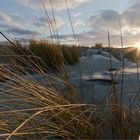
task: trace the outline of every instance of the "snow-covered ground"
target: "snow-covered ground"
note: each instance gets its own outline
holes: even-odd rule
[[[104,56],[100,55],[93,55],[89,56],[81,56],[79,64],[68,66],[66,66],[68,71],[71,82],[74,84],[77,89],[77,90],[81,91],[81,87],[83,89],[81,95],[84,99],[85,103],[103,103],[106,101],[106,97],[112,93],[112,77],[110,72],[109,71],[111,67],[110,64],[110,60],[109,55]],[[131,62],[127,62],[125,65],[124,76],[124,82],[123,80],[124,85],[123,90],[123,103],[127,106],[130,101],[131,98],[131,103],[134,103],[135,106],[140,106],[140,79],[138,79],[137,70],[137,66],[136,64]],[[121,81],[122,77],[121,68],[122,63],[118,60],[116,58],[112,57],[112,67],[115,71],[113,72],[116,74],[115,78],[116,94],[119,98],[121,91]],[[44,76],[35,74],[36,75],[24,76],[23,78],[32,80],[33,81],[37,82],[43,86],[48,86],[47,82],[44,78]],[[60,79],[53,79],[55,85],[59,86],[63,85]],[[3,99],[8,99],[13,98],[14,100],[15,96],[14,95],[10,95],[6,93],[9,96],[3,96]],[[0,90],[1,91],[4,89],[8,89],[6,85],[1,85]],[[4,84],[12,85],[15,84],[10,81],[8,81]],[[2,93],[5,94],[5,91]]]
[[[105,101],[108,94],[111,94],[112,86],[112,79],[110,71],[109,73],[110,65],[110,59],[111,58],[100,55],[94,55],[90,56],[82,56],[80,59],[80,63],[76,65],[72,66],[69,67],[70,78],[71,78],[72,83],[74,83],[78,90],[83,87],[83,89],[84,99],[86,103],[93,103],[95,98],[97,102],[101,102],[103,103]],[[137,71],[137,67],[135,63],[127,62],[125,65],[123,85],[123,103],[127,105],[130,101],[131,98],[131,103],[134,103],[135,106],[140,106],[140,94],[139,96],[140,88],[139,90],[140,85],[140,81],[138,78]],[[119,96],[121,92],[121,81],[122,77],[121,68],[122,63],[116,59],[114,58],[113,57],[111,64],[112,62],[112,68],[117,70],[116,71],[115,82],[117,96],[119,97]],[[81,86],[80,82],[82,76],[82,87]]]

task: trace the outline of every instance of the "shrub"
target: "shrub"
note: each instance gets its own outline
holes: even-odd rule
[[[60,71],[64,63],[67,64],[74,64],[78,62],[79,61],[80,51],[79,47],[75,47],[75,46],[70,47],[62,45],[55,44],[51,44],[46,41],[39,41],[31,40],[28,46],[24,47],[21,44],[17,43],[16,46],[18,47],[14,48],[13,47],[14,53],[18,56],[16,59],[17,63],[23,66],[25,66],[25,64],[23,64],[23,57],[27,59],[31,59],[33,64],[34,63],[37,64],[37,65],[45,70],[45,69],[48,71]],[[30,67],[29,65],[28,67]]]
[[[66,63],[69,64],[74,64],[78,62],[79,62],[79,57],[81,54],[80,53],[80,49],[74,46],[70,47],[62,46],[62,53],[64,57]]]
[[[30,41],[30,42],[28,50],[31,52],[32,56],[33,58],[34,56],[34,61],[36,60],[40,65],[40,66],[44,67],[46,64],[47,69],[50,71],[56,71],[60,70],[60,69],[63,64],[63,57],[62,55],[60,46],[56,44],[50,44],[44,41],[40,41],[38,42],[34,40]],[[40,61],[39,59],[40,57]]]

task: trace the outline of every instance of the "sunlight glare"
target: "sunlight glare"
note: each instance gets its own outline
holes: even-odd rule
[[[136,57],[139,57],[140,53],[140,42],[138,44],[137,42],[135,46],[137,49]]]
[[[140,43],[137,43],[136,46],[140,51]]]

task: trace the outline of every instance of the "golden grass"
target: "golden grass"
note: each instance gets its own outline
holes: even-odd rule
[[[49,87],[46,87],[46,88],[42,86],[38,83],[34,81],[28,81],[27,79],[23,79],[21,76],[17,76],[13,73],[9,72],[6,76],[6,71],[4,76],[8,77],[12,75],[12,79],[10,80],[14,82],[14,83],[10,85],[5,85],[9,88],[8,89],[1,92],[1,95],[5,93],[6,95],[5,96],[11,95],[14,97],[11,97],[10,101],[7,105],[5,98],[5,101],[1,100],[3,104],[2,110],[6,110],[7,111],[2,111],[0,112],[1,116],[1,122],[6,122],[0,126],[1,130],[3,130],[6,132],[11,132],[7,139],[8,139],[12,136],[20,135],[17,133],[26,133],[25,135],[34,133],[34,135],[39,135],[44,133],[44,131],[46,135],[48,134],[54,136],[59,136],[63,138],[76,138],[76,134],[74,134],[74,131],[78,131],[78,129],[83,128],[83,130],[85,126],[87,126],[87,130],[84,131],[89,134],[88,129],[89,129],[94,128],[92,124],[89,123],[87,118],[84,113],[86,113],[94,109],[95,109],[94,105],[90,106],[88,109],[84,109],[86,105],[84,104],[72,103],[64,98],[63,94],[60,93],[54,89]],[[6,133],[0,135],[2,138],[2,136],[6,136]],[[12,104],[11,105],[12,101],[16,104]],[[13,100],[14,99],[18,100],[17,101]],[[76,133],[80,133],[80,131]],[[17,103],[17,108],[16,106]],[[18,108],[20,109],[15,109]]]
[[[38,63],[32,62],[32,59],[28,55],[24,53],[23,55],[14,55],[10,58],[13,59],[12,70],[9,69],[6,64],[0,64],[0,77],[2,76],[10,82],[0,82],[0,139],[5,139],[9,140],[14,139],[45,139],[49,138],[64,139],[107,139],[111,138],[120,139],[137,139],[139,135],[140,129],[139,130],[140,122],[140,114],[139,109],[134,109],[131,105],[127,107],[121,107],[119,103],[109,100],[104,104],[94,105],[96,104],[85,104],[80,97],[80,93],[75,88],[69,81],[65,69],[61,69],[61,76],[53,75],[52,76],[44,72]],[[35,76],[31,75],[29,69],[34,72],[34,70],[40,80],[36,80]],[[23,62],[24,66],[19,65],[13,61],[17,59]],[[119,114],[121,109],[121,115]]]
[[[17,58],[16,56],[16,60],[18,64],[24,66],[28,64],[26,62],[24,65],[23,61],[28,55],[32,61],[32,63],[36,63],[39,67],[45,70],[50,72],[51,71],[55,72],[60,71],[64,64],[74,64],[78,62],[79,60],[80,53],[79,49],[74,46],[70,47],[69,47],[62,45],[55,44],[51,44],[48,42],[43,40],[39,41],[34,40],[30,40],[29,45],[23,47],[20,43],[18,43],[17,41],[16,46],[18,46],[13,48],[13,52],[16,53],[14,54],[19,56]],[[20,60],[19,57],[20,56],[21,56]],[[29,65],[28,67],[30,67]]]

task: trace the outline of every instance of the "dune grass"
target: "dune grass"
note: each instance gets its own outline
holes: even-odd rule
[[[66,73],[65,69],[61,69],[61,76],[53,75],[46,73],[38,61],[34,60],[30,57],[27,57],[32,53],[28,54],[24,49],[17,52],[21,52],[17,55],[14,54],[11,58],[13,61],[11,70],[6,64],[0,64],[0,77],[2,76],[10,82],[0,82],[0,139],[44,139],[54,138],[59,139],[120,139],[137,139],[139,135],[140,129],[140,114],[139,109],[133,108],[130,102],[130,106],[121,106],[119,102],[115,102],[111,100],[110,94],[108,95],[106,103],[102,104],[85,104],[81,99],[80,94],[69,80],[64,80],[67,78],[65,74]],[[29,48],[32,49],[33,54],[41,58],[43,62],[47,63],[48,67],[55,68],[48,64],[48,60],[46,60],[46,54],[40,54],[39,50],[54,54],[48,59],[59,66],[62,64],[62,60],[58,60],[59,57],[61,59],[58,46],[52,44],[46,48],[46,43],[42,42],[39,43],[33,42]],[[36,74],[40,80],[36,80],[35,75],[30,74],[29,69],[36,72]],[[17,62],[17,59],[24,64],[25,65],[19,65]],[[22,74],[25,72],[26,76]],[[121,109],[121,115],[119,114]]]
[[[61,47],[62,49],[62,53],[65,60],[66,60],[65,63],[71,65],[71,64],[75,64],[79,62],[79,58],[81,55],[80,48],[75,46],[69,47],[63,46]]]
[[[80,51],[74,47],[67,47],[56,44],[52,44],[45,41],[39,41],[31,40],[28,46],[23,46],[17,42],[14,44],[5,36],[12,46],[12,50],[11,48],[6,49],[6,54],[1,54],[0,58],[4,57],[6,63],[0,63],[0,77],[5,80],[0,81],[0,139],[4,139],[8,140],[17,139],[21,140],[24,139],[34,139],[32,140],[41,139],[116,139],[138,139],[140,131],[140,108],[134,108],[130,102],[129,106],[122,105],[119,100],[112,100],[115,96],[115,94],[111,93],[106,97],[106,101],[101,104],[86,104],[81,97],[83,90],[78,91],[70,81],[64,64],[74,64],[79,61]],[[53,27],[48,14],[47,9],[42,0],[42,4],[46,15],[51,37],[52,37],[55,30],[57,31],[57,26]],[[74,37],[75,42],[77,45],[77,41],[67,1],[65,0],[67,11],[70,21],[70,23]],[[101,48],[103,44],[96,44],[96,48]],[[112,88],[116,87],[115,86],[113,81]],[[95,94],[93,89],[91,94]],[[59,40],[58,31],[57,33],[57,37]],[[8,65],[6,60],[8,57]],[[53,4],[52,9],[53,11]]]
[[[48,42],[43,40],[39,41],[34,40],[30,40],[29,45],[23,47],[20,43],[17,42],[16,45],[18,47],[13,48],[13,53],[14,51],[15,55],[21,56],[23,59],[23,56],[26,57],[28,56],[33,62],[38,64],[42,69],[46,69],[46,71],[53,72],[61,71],[61,67],[62,68],[64,64],[69,64],[67,65],[78,63],[80,54],[80,52],[78,48],[75,47],[77,46],[68,47],[63,45],[53,44],[52,44]],[[20,64],[25,65],[20,61],[19,57],[15,57],[19,59],[17,59],[18,64]],[[20,52],[19,50],[20,47]]]

